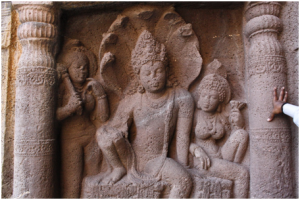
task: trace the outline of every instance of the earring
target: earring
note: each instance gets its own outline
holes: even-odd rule
[[[144,87],[141,85],[139,85],[138,88],[138,92],[140,93],[144,93],[145,91]]]

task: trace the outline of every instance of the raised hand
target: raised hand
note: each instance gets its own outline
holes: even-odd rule
[[[77,94],[72,94],[69,99],[67,106],[68,106],[70,112],[73,113],[78,112],[78,110],[82,109],[82,101],[79,95]]]
[[[87,81],[89,81],[86,88],[87,92],[91,94],[96,98],[96,97],[100,97],[104,95],[105,95],[105,91],[104,91],[102,86],[99,82],[94,80],[95,79],[89,78],[87,78]]]
[[[275,87],[273,91],[273,108],[272,112],[267,120],[268,122],[269,120],[269,122],[273,120],[276,114],[281,114],[282,112],[282,107],[284,103],[286,103],[288,95],[287,90],[286,92],[284,87],[282,87],[280,93],[279,98],[278,100],[277,93],[277,87]]]

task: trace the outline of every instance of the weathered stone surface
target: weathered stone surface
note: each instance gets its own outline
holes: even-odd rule
[[[56,73],[53,55],[53,48],[57,35],[55,28],[47,28],[55,25],[53,20],[48,20],[56,17],[56,11],[52,8],[39,3],[27,2],[20,2],[21,5],[14,5],[18,8],[21,24],[18,29],[18,36],[22,45],[22,54],[19,60],[16,82],[15,127],[14,154],[14,170],[13,197],[18,198],[48,198],[55,197],[54,193],[55,189],[54,183],[55,162],[56,142],[54,121]]]
[[[9,180],[12,173],[12,169],[8,167],[11,162],[10,155],[12,150],[10,144],[12,143],[8,139],[8,132],[6,128],[7,121],[8,121],[6,116],[7,112],[8,90],[9,71],[9,67],[10,51],[9,46],[11,43],[11,2],[1,2],[1,35],[2,39],[1,44],[1,167],[2,181],[3,179],[2,185],[4,185],[3,190],[7,191],[11,190],[11,185]],[[7,196],[7,192],[2,192],[2,196]]]
[[[279,87],[286,86],[286,81],[287,67],[283,49],[278,39],[278,35],[282,29],[282,25],[281,21],[278,17],[282,5],[275,2],[270,3],[260,2],[256,3],[250,3],[246,9],[247,23],[245,29],[245,33],[250,42],[250,46],[246,65],[248,82],[251,87],[248,86],[250,141],[251,145],[250,152],[251,165],[250,163],[251,179],[250,189],[252,198],[289,198],[293,197],[291,167],[291,161],[290,157],[286,156],[291,154],[290,144],[291,138],[290,126],[287,119],[277,118],[275,122],[269,123],[265,120],[267,111],[272,109],[271,105],[267,103],[266,98],[270,98],[270,85]],[[268,7],[262,11],[261,7]],[[274,10],[274,13],[269,13],[270,10]],[[253,13],[248,15],[247,13]]]
[[[271,110],[271,91],[274,86],[285,86],[289,90],[290,103],[297,104],[298,94],[298,33],[294,26],[298,24],[298,3],[256,2],[244,3],[214,2],[37,2],[13,2],[11,30],[8,21],[10,11],[2,12],[2,73],[2,117],[2,167],[2,197],[39,198],[51,197],[76,198],[270,198],[297,197],[298,179],[293,179],[298,173],[298,129],[282,116],[277,116],[274,122],[267,122],[266,118]],[[6,9],[8,3],[2,2],[2,9]]]
[[[287,69],[287,89],[289,93],[288,101],[295,105],[299,105],[299,44],[299,33],[298,29],[299,25],[298,19],[299,15],[298,13],[299,3],[297,2],[286,2],[282,9],[280,18],[281,18],[283,26],[283,30],[279,37],[283,49],[285,53]],[[291,158],[295,158],[298,156],[298,140],[299,130],[297,126],[293,122],[290,118],[291,134],[291,138],[292,144],[291,148],[292,152]],[[299,182],[298,176],[299,172],[299,168],[298,159],[293,159],[292,159],[293,167],[294,181],[293,185],[294,185],[295,196],[297,197],[299,196],[298,192]]]

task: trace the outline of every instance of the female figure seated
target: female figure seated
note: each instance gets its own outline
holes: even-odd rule
[[[226,79],[217,74],[209,74],[203,78],[198,89],[199,95],[199,99],[197,103],[197,108],[194,115],[194,131],[192,137],[192,142],[189,150],[193,157],[193,166],[198,169],[202,175],[232,180],[234,185],[234,198],[245,198],[248,196],[249,178],[248,170],[238,163],[241,162],[247,147],[248,139],[248,135],[246,132],[234,131],[230,136],[221,149],[216,141],[223,138],[226,133],[226,126],[228,123],[226,117],[221,114],[222,107],[230,100],[230,87]],[[241,123],[242,115],[236,117],[232,113],[231,120],[234,130],[236,125],[243,126]]]
[[[170,198],[187,198],[192,188],[192,181],[188,173],[185,168],[188,164],[188,153],[190,133],[192,123],[193,103],[193,99],[185,89],[166,88],[168,74],[167,59],[164,45],[155,41],[151,33],[146,31],[142,32],[132,53],[132,65],[140,82],[139,92],[122,100],[119,105],[114,118],[108,124],[97,130],[97,141],[112,170],[107,176],[102,179],[101,184],[113,184],[121,180],[123,176],[132,177],[143,181],[152,180],[162,180],[167,182],[171,185]],[[170,143],[174,144],[175,148],[169,152]],[[129,148],[122,148],[125,142]]]
[[[97,174],[99,171],[99,165],[101,161],[101,153],[99,148],[95,139],[96,128],[93,122],[99,121],[104,122],[109,118],[109,109],[106,95],[100,83],[89,77],[89,68],[91,68],[90,61],[85,51],[87,51],[83,46],[73,46],[70,43],[78,43],[78,41],[71,40],[67,45],[71,46],[61,57],[60,65],[61,77],[62,81],[59,87],[58,102],[58,108],[56,112],[57,120],[62,121],[61,130],[62,171],[62,198],[79,198],[81,189],[80,189],[83,176]]]

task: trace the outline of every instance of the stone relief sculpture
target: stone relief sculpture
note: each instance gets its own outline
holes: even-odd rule
[[[95,140],[96,127],[107,120],[109,116],[109,110],[107,98],[101,84],[92,78],[97,69],[96,63],[92,54],[77,40],[69,40],[66,43],[62,52],[58,60],[57,69],[59,70],[61,82],[59,86],[58,95],[58,108],[56,112],[57,119],[62,122],[61,129],[62,172],[62,197],[67,198],[79,198],[82,178],[87,175],[93,175],[99,173],[101,158],[101,153]]]
[[[179,86],[187,90],[189,86],[199,75],[202,67],[202,58],[199,52],[199,44],[198,39],[193,30],[191,24],[187,24],[178,13],[175,12],[173,7],[163,7],[144,5],[129,8],[124,10],[111,25],[107,32],[103,34],[103,38],[100,45],[99,58],[103,64],[95,78],[102,83],[108,89],[114,91],[120,96],[133,94],[138,91],[139,82],[131,65],[131,52],[135,47],[137,39],[144,30],[148,30],[159,42],[164,44],[168,53],[169,65],[169,81],[175,86]]]
[[[192,166],[198,169],[200,174],[205,177],[215,177],[223,179],[227,179],[233,181],[233,198],[245,198],[248,196],[249,180],[248,170],[240,164],[247,148],[248,142],[248,133],[243,130],[243,119],[239,109],[241,109],[244,104],[236,101],[231,101],[232,109],[230,115],[230,122],[233,128],[233,131],[228,139],[222,147],[218,145],[218,140],[222,139],[229,130],[227,117],[225,116],[223,107],[230,101],[230,87],[226,79],[227,76],[226,71],[216,59],[207,67],[215,73],[204,76],[197,90],[199,97],[196,103],[197,108],[194,115],[194,127],[191,144],[189,149],[192,156]]]
[[[97,130],[97,140],[105,159],[100,173],[96,176],[86,176],[82,185],[82,198],[156,198],[160,197],[181,198],[188,198],[192,187],[192,180],[187,170],[189,142],[193,115],[193,99],[187,90],[189,86],[199,75],[202,65],[202,60],[199,50],[199,44],[190,24],[186,24],[180,16],[170,7],[160,7],[146,5],[127,9],[113,22],[107,33],[103,34],[103,39],[100,45],[100,69],[96,76],[106,89],[114,91],[121,99],[115,112],[108,123]],[[178,45],[179,49],[173,45]]]
[[[295,130],[291,130],[288,121],[279,117],[275,123],[266,123],[270,85],[288,86],[286,74],[291,72],[290,54],[281,43],[288,44],[284,38],[277,38],[282,29],[288,30],[285,23],[293,21],[294,15],[279,14],[284,4],[275,2],[253,2],[237,5],[236,12],[227,11],[233,6],[219,10],[212,4],[202,3],[196,6],[202,10],[197,17],[188,9],[178,9],[184,18],[193,23],[198,20],[197,32],[167,3],[158,4],[146,3],[121,5],[115,10],[115,4],[75,3],[31,2],[12,2],[19,14],[10,11],[13,20],[6,32],[11,30],[12,34],[4,34],[4,47],[11,55],[7,60],[9,64],[8,82],[5,109],[15,109],[15,114],[4,115],[14,126],[13,131],[5,132],[5,141],[15,150],[7,153],[14,158],[13,176],[4,175],[13,187],[13,198],[217,198],[267,198],[294,197],[293,178],[295,164],[290,155],[294,155],[296,147],[292,146],[291,154],[291,139],[295,137]],[[245,62],[245,72],[237,70],[238,74],[230,73],[230,84],[239,83],[242,87],[234,89],[236,99],[247,98],[249,112],[247,128],[241,111],[247,104],[241,101],[233,100],[226,70],[217,59],[204,68],[209,72],[202,80],[197,89],[198,98],[193,99],[190,93],[197,84],[202,66],[198,37],[202,39],[206,61],[214,55],[230,65],[230,70],[237,69],[234,65]],[[74,23],[85,31],[73,34],[90,47],[85,47],[79,40],[67,39],[57,60],[56,56],[62,31],[60,22],[65,22],[69,26],[63,34],[71,37]],[[60,185],[56,187],[57,141],[56,119],[59,123],[61,163]],[[216,48],[223,50],[229,40],[234,41],[237,51],[228,48],[231,55],[217,53]],[[250,134],[251,146],[249,153],[251,178],[243,160],[248,148],[249,139],[248,130]],[[226,18],[221,29],[212,28],[214,23],[202,23],[201,18],[215,22]],[[116,13],[120,13],[101,38],[98,31],[102,32]],[[97,8],[114,8],[108,14],[98,15]],[[98,63],[93,53],[101,39]],[[86,11],[95,10],[91,13],[83,12],[77,16],[76,9],[84,7]],[[244,23],[244,35],[249,41],[242,40],[242,31],[236,29]],[[212,14],[219,13],[218,17],[212,16],[210,11],[204,10],[206,6],[214,8]],[[188,3],[173,3],[178,6],[192,6]],[[244,12],[244,19],[236,20],[240,14]],[[286,7],[284,12],[296,11]],[[243,58],[243,44],[247,57]],[[5,2],[2,8],[7,15]],[[94,26],[99,20],[101,27]],[[206,42],[210,38],[217,42]],[[248,90],[246,98],[243,89]],[[281,22],[280,15],[286,20]],[[87,30],[89,34],[81,36]],[[6,192],[5,198],[12,192]],[[290,36],[291,31],[284,34]]]
[[[190,133],[192,122],[193,106],[193,100],[190,94],[186,90],[177,88],[167,87],[168,69],[168,64],[165,46],[156,41],[149,31],[145,30],[140,35],[135,48],[132,52],[132,65],[137,76],[140,82],[139,92],[122,100],[119,105],[114,118],[106,125],[97,130],[97,141],[111,169],[109,173],[100,180],[100,184],[104,185],[117,183],[127,174],[127,178],[131,182],[135,183],[144,182],[157,182],[161,180],[171,185],[170,198],[187,198],[193,185],[189,174],[184,167],[188,165],[188,153]],[[168,157],[169,149],[173,139],[176,151],[173,158]]]
[[[247,169],[240,165],[248,145],[248,134],[243,128],[243,118],[239,110],[246,104],[238,101],[231,101],[231,109],[229,121],[224,113],[224,108],[231,98],[226,69],[216,60],[207,66],[211,74],[205,76],[198,88],[199,99],[196,103],[197,108],[194,114],[194,100],[187,90],[191,82],[197,78],[201,69],[202,60],[198,50],[199,45],[190,24],[186,24],[173,9],[159,10],[155,7],[146,6],[134,12],[138,17],[132,15],[132,10],[125,11],[120,15],[103,36],[103,40],[100,45],[100,66],[98,70],[95,58],[78,40],[67,40],[58,61],[57,67],[60,73],[59,104],[57,111],[57,119],[62,122],[62,197],[105,198],[156,198],[160,197],[179,198],[227,198],[231,197],[244,198],[248,196],[249,175]],[[119,98],[118,105],[109,121],[109,105],[104,89],[114,92]],[[232,132],[224,145],[219,145],[219,140],[223,139],[230,131],[230,123],[232,127]],[[132,48],[131,53],[120,51],[124,45]],[[141,28],[139,19],[146,23],[146,28]],[[194,117],[194,130],[191,129]],[[194,56],[185,55],[187,51]],[[134,26],[138,31],[132,32]],[[137,37],[135,44],[133,37]],[[191,70],[182,70],[186,67]],[[191,156],[189,161],[189,151]]]

